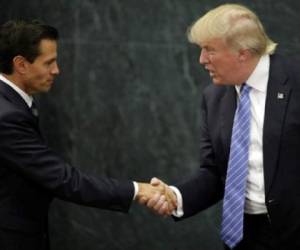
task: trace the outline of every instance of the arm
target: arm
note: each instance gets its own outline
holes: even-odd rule
[[[132,201],[134,190],[132,181],[120,181],[108,178],[96,178],[92,176],[88,176],[64,161],[53,151],[46,145],[33,121],[27,113],[17,110],[13,110],[5,113],[2,112],[0,116],[0,157],[3,171],[7,171],[7,174],[19,176],[22,178],[24,183],[31,183],[37,186],[41,190],[45,189],[46,193],[64,200],[84,205],[114,210],[127,211]]]
[[[201,151],[200,167],[190,178],[176,185],[182,197],[183,209],[183,218],[191,216],[198,212],[203,210],[214,204],[222,198],[223,194],[223,184],[215,158],[215,154],[210,135],[211,126],[208,125],[207,110],[207,105],[204,96],[202,104],[201,134],[200,143],[200,153]],[[166,214],[166,212],[162,206],[163,203],[157,198],[152,198],[147,204],[148,207],[160,214]]]

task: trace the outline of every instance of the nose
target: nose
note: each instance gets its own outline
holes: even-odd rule
[[[208,58],[207,51],[204,49],[202,49],[200,53],[199,62],[199,63],[203,65],[203,64],[207,64],[208,62]]]
[[[57,63],[56,62],[53,66],[52,72],[50,72],[54,75],[58,75],[60,71]]]

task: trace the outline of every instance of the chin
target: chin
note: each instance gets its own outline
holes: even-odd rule
[[[218,85],[223,85],[224,83],[218,79],[214,79],[214,77],[212,80],[213,84]]]
[[[228,84],[230,83],[224,81],[224,80],[216,78],[213,78],[212,80],[213,84],[218,85],[231,85],[233,84]]]
[[[40,89],[39,93],[46,93],[50,91],[51,90],[51,86],[47,87],[46,87],[42,89]]]

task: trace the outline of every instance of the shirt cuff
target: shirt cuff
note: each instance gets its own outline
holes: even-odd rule
[[[182,196],[179,190],[179,189],[174,186],[169,186],[175,194],[177,199],[177,209],[172,212],[172,215],[178,218],[182,217],[184,215],[183,206],[183,201]]]
[[[134,193],[133,200],[135,200],[139,190],[139,186],[138,186],[137,182],[133,181],[134,189]]]

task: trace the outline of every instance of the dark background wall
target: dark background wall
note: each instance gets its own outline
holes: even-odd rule
[[[226,2],[214,0],[91,0],[26,0],[0,0],[0,19],[1,23],[11,18],[38,18],[60,29],[59,61],[61,72],[52,91],[48,94],[39,97],[42,114],[42,126],[50,145],[66,159],[87,173],[148,182],[152,176],[157,176],[168,182],[172,183],[190,174],[198,167],[199,155],[198,145],[199,137],[199,105],[203,89],[209,82],[208,76],[198,63],[200,49],[188,43],[186,36],[187,27],[201,15],[213,7]],[[175,223],[171,219],[158,217],[144,208],[134,204],[131,209],[129,215],[80,206],[56,200],[53,204],[50,213],[52,244],[52,249],[59,250],[95,249],[128,250],[139,249],[188,250],[222,250],[222,245],[219,239],[220,204],[181,223]],[[300,2],[293,0],[256,0],[248,1],[238,1],[246,4],[257,12],[271,37],[280,44],[279,51],[284,54],[298,53],[300,49],[299,36],[300,12]]]

